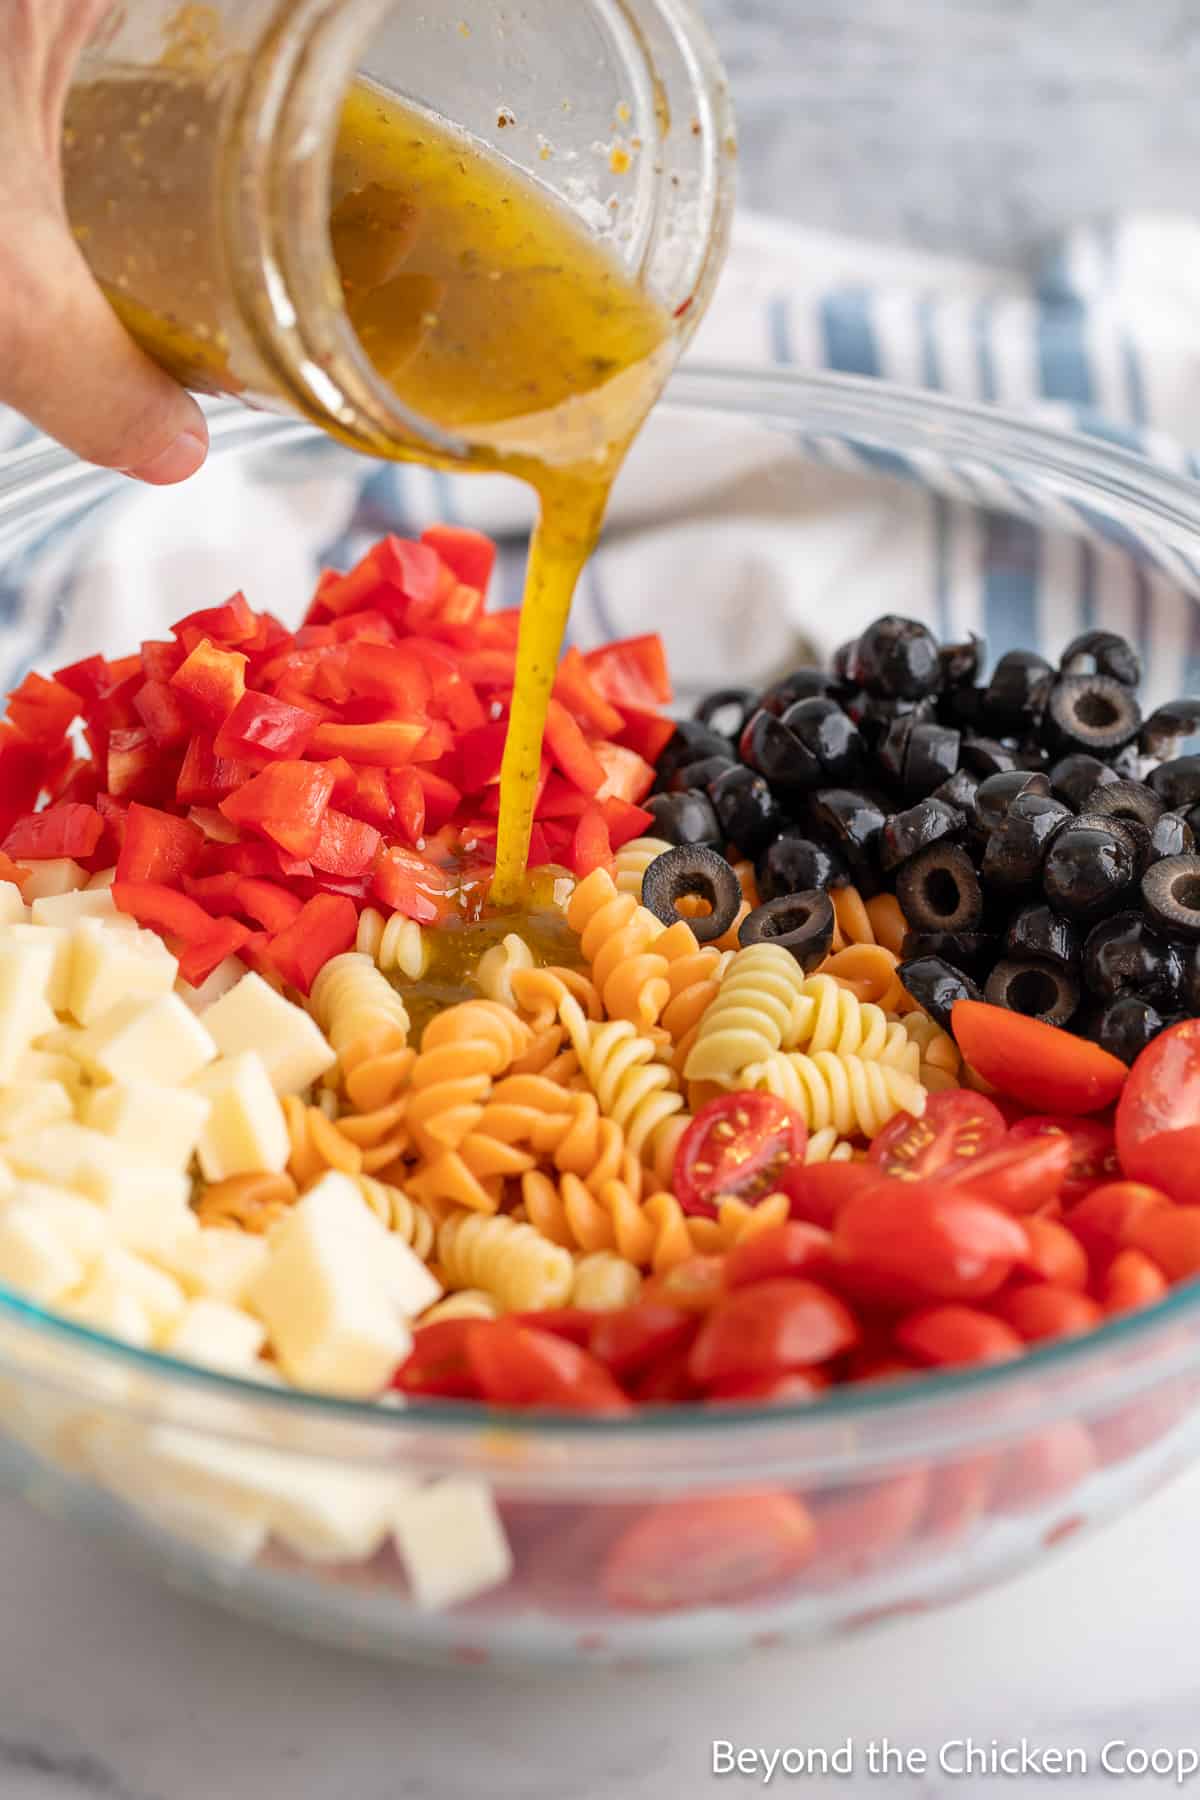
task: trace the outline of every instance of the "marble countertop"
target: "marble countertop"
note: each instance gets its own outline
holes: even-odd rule
[[[807,1784],[778,1776],[768,1791],[908,1792],[917,1800],[1039,1792],[1063,1781],[960,1779],[936,1773],[938,1746],[967,1737],[1085,1749],[1090,1766],[1112,1738],[1148,1749],[1200,1746],[1200,1656],[1195,1635],[1200,1474],[1177,1483],[1131,1518],[999,1590],[949,1610],[812,1650],[765,1652],[739,1666],[723,1662],[649,1672],[522,1675],[443,1673],[345,1656],[274,1635],[162,1588],[140,1570],[13,1501],[0,1504],[0,1789],[3,1800],[471,1800],[696,1800],[705,1793],[761,1793],[761,1778],[712,1776],[712,1738],[769,1749],[854,1743],[861,1762],[870,1738],[930,1752],[928,1775]],[[1065,1791],[1081,1800],[1113,1792],[1113,1778],[1098,1773],[1071,1778]],[[1132,1792],[1168,1788],[1129,1781]]]

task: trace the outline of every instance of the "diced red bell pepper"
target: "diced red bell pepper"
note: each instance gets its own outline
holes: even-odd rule
[[[459,582],[486,596],[496,561],[496,544],[489,538],[474,529],[439,523],[424,530],[421,535],[421,542],[433,549]]]
[[[320,665],[314,691],[318,696],[340,705],[352,698],[371,698],[386,702],[393,717],[424,719],[433,693],[431,679],[420,658],[409,653],[405,647],[359,640],[338,646]]]
[[[238,758],[260,766],[274,759],[301,759],[307,749],[319,722],[313,713],[288,704],[270,695],[247,690],[221,725],[214,742],[216,757]]]
[[[31,672],[10,695],[7,716],[12,725],[29,739],[40,746],[54,745],[62,739],[80,711],[80,697],[69,688],[61,683]]]
[[[255,935],[248,926],[232,918],[223,918],[212,922],[212,928],[206,937],[183,947],[178,950],[179,974],[183,980],[197,988],[229,957],[239,954]]]
[[[600,806],[593,803],[579,819],[573,839],[571,866],[581,880],[598,868],[612,868],[612,849],[604,816]]]
[[[350,725],[330,723],[320,723],[309,744],[312,755],[327,757],[343,756],[353,763],[369,763],[388,768],[402,765],[412,760],[427,732],[425,723],[397,720],[384,721],[371,724]]]
[[[585,660],[593,681],[605,697],[615,705],[651,710],[671,702],[673,695],[664,646],[660,634],[652,633],[611,643],[588,653]]]
[[[168,683],[182,664],[187,653],[182,644],[174,640],[146,640],[141,647],[142,668],[147,680]]]
[[[418,771],[412,767],[390,772],[386,777],[396,828],[408,843],[415,846],[424,836],[426,813],[425,794]]]
[[[624,724],[619,740],[622,745],[637,753],[651,765],[655,764],[675,734],[675,724],[673,720],[658,713],[638,708],[621,707]]]
[[[188,819],[199,828],[206,840],[223,844],[231,844],[238,840],[238,829],[224,818],[215,807],[192,805],[189,810]]]
[[[395,645],[399,640],[396,626],[386,615],[379,611],[367,610],[336,618],[327,629],[333,641],[340,644],[361,641],[371,642],[377,645]]]
[[[178,694],[166,681],[151,678],[134,695],[133,703],[138,716],[156,744],[162,748],[172,748],[186,745],[191,735],[192,727],[187,713]]]
[[[220,647],[204,637],[195,646],[171,679],[171,685],[179,694],[190,716],[203,725],[219,727],[237,705],[246,689],[245,673],[247,661],[245,654]]]
[[[44,785],[50,802],[71,801],[94,805],[99,792],[99,769],[91,759],[70,756],[70,742],[62,747],[68,753],[58,770],[48,771]]]
[[[561,858],[571,840],[570,835],[564,832],[559,839],[552,837],[550,830],[536,821],[531,830],[530,842],[527,859],[529,868],[541,868],[553,863]]]
[[[429,547],[390,535],[379,542],[345,575],[333,581],[321,581],[306,621],[319,621],[372,607],[403,621],[410,601],[428,605],[439,589],[443,571],[440,557]]]
[[[612,848],[614,852],[633,839],[649,834],[654,824],[654,815],[642,808],[615,797],[609,797],[599,802],[604,818]]]
[[[546,749],[561,773],[588,795],[595,796],[604,785],[605,771],[574,719],[560,703],[552,698],[549,703],[545,737]]]
[[[514,650],[503,648],[466,650],[462,654],[462,669],[467,681],[484,690],[511,690],[514,684],[516,655]]]
[[[458,731],[468,731],[486,722],[487,716],[477,694],[465,676],[461,654],[431,639],[415,637],[404,640],[404,650],[420,661],[433,687],[430,708],[434,715],[443,718]]]
[[[476,589],[457,581],[450,570],[442,565],[442,580],[435,596],[428,601],[411,600],[406,610],[406,625],[410,630],[442,638],[451,643],[467,643],[471,641],[474,625],[483,612],[483,594]]]
[[[117,799],[102,789],[97,795],[94,804],[104,823],[107,840],[115,843],[118,855],[123,844],[127,821],[128,803]]]
[[[256,637],[260,620],[239,590],[225,604],[193,612],[172,627],[173,633],[189,653],[206,638],[223,647],[239,646]]]
[[[394,806],[391,788],[391,782],[402,774],[415,776],[412,770],[390,772],[377,765],[364,765],[350,771],[352,778],[347,791],[343,791],[340,784],[335,790],[334,801],[342,811],[382,831],[390,828],[394,818]]]
[[[555,697],[567,707],[583,730],[590,735],[611,738],[621,731],[623,722],[621,714],[601,693],[593,681],[582,655],[574,645],[564,655],[557,672],[553,690]]]
[[[303,903],[291,892],[272,881],[251,877],[237,877],[236,894],[238,909],[268,932],[274,934],[287,929],[301,913]]]
[[[578,819],[589,805],[589,797],[561,775],[550,770],[547,759],[544,757],[535,804],[535,814],[540,819]]]
[[[92,702],[112,684],[112,679],[109,664],[103,656],[93,655],[54,672],[53,680],[85,702]]]
[[[203,906],[177,889],[159,883],[115,881],[111,890],[114,904],[118,910],[136,919],[139,924],[183,944],[199,943],[212,934],[215,921]]]
[[[236,915],[243,910],[239,891],[246,878],[234,870],[200,875],[185,874],[182,879],[183,892],[215,918]]]
[[[329,806],[322,816],[317,841],[309,856],[315,870],[352,879],[366,875],[372,868],[381,848],[381,835],[375,827]]]
[[[328,960],[353,948],[358,928],[358,910],[353,899],[329,894],[318,894],[306,902],[292,924],[270,938],[268,954],[271,963],[283,979],[303,994],[307,994],[316,976]]]
[[[655,775],[654,767],[635,752],[621,745],[607,742],[599,742],[592,745],[595,756],[605,770],[605,781],[597,796],[601,801],[612,797],[634,805],[644,798],[653,786]]]
[[[116,866],[118,882],[174,885],[196,865],[204,845],[204,836],[196,826],[172,814],[135,802],[127,810],[124,838]]]
[[[464,735],[457,743],[454,764],[459,786],[464,794],[476,793],[499,779],[508,727],[506,720],[499,720],[482,726]]]
[[[17,818],[34,809],[41,789],[46,759],[44,751],[20,734],[4,720],[0,720],[0,832],[7,832]]]
[[[189,742],[176,783],[176,800],[181,806],[216,805],[232,792],[242,787],[256,772],[254,766],[239,759],[224,759],[216,757],[211,738],[199,732]]]
[[[103,836],[104,822],[96,807],[78,803],[63,803],[37,813],[29,813],[15,822],[0,847],[6,855],[18,861],[68,858],[83,862],[92,855]]]
[[[519,637],[521,617],[521,607],[514,607],[487,614],[479,623],[477,636],[480,647],[487,649],[507,648],[515,650]]]
[[[271,764],[220,803],[220,811],[235,824],[264,834],[294,857],[308,858],[319,843],[321,823],[334,788],[334,776],[323,764],[284,760]]]
[[[398,846],[391,846],[384,850],[375,867],[372,885],[374,894],[388,910],[400,912],[422,924],[433,924],[443,917],[445,910],[446,881],[444,875],[423,856]]]
[[[179,759],[159,746],[144,727],[114,729],[109,736],[106,763],[106,786],[111,797],[128,800],[138,798],[153,803],[168,797],[176,782]]]
[[[241,841],[230,844],[209,843],[206,847],[202,865],[206,873],[234,871],[241,876],[271,880],[306,880],[313,875],[310,861],[293,857],[274,844],[264,840],[254,841]]]
[[[462,802],[462,794],[456,786],[442,775],[424,766],[417,766],[414,770],[423,792],[425,807],[424,831],[428,834],[441,830],[454,816]]]

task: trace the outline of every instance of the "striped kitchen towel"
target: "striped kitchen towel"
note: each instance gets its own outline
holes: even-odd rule
[[[604,545],[585,577],[570,630],[581,645],[654,627],[664,631],[683,698],[714,684],[752,684],[810,649],[824,654],[884,609],[926,616],[944,635],[980,632],[996,654],[1017,643],[1055,650],[1080,628],[1100,623],[1139,642],[1156,699],[1200,684],[1200,545],[1146,543],[1101,508],[1062,505],[1020,466],[883,446],[856,432],[820,433],[662,407],[649,424],[617,489]],[[1200,477],[1200,222],[1145,216],[1074,231],[1032,278],[742,218],[720,289],[689,358],[692,367],[792,368],[876,378],[1002,407],[1127,449],[1174,473]],[[317,437],[296,435],[253,457],[215,457],[201,476],[178,491],[124,490],[118,500],[0,544],[0,676],[104,647],[118,651],[239,585],[255,604],[293,612],[321,564],[347,565],[383,530],[413,531],[437,516],[478,524],[502,539],[499,604],[519,600],[530,499],[511,482],[366,462]],[[29,434],[20,421],[0,416],[0,478]]]

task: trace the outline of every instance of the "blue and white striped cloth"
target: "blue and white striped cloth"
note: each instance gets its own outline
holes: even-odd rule
[[[1080,628],[1103,623],[1141,644],[1155,698],[1200,687],[1200,579],[1186,552],[1159,557],[1086,509],[1057,506],[1006,471],[918,456],[664,409],[649,424],[618,487],[604,546],[585,578],[570,629],[581,645],[657,627],[665,633],[682,694],[762,679],[810,646],[824,654],[884,609],[925,616],[945,635],[979,631],[995,653],[1019,643],[1055,650]],[[751,217],[739,220],[729,265],[691,356],[700,363],[759,368],[775,365],[880,378],[1020,411],[1134,451],[1175,472],[1200,477],[1200,223],[1181,217],[1143,217],[1075,231],[1032,278],[783,227]],[[530,501],[521,489],[497,478],[454,478],[421,469],[368,463],[319,440],[250,458],[217,458],[194,483],[165,493],[135,489],[29,543],[0,570],[0,677],[104,647],[117,654],[186,611],[242,586],[253,603],[293,617],[320,564],[346,565],[384,530],[414,530],[438,516],[479,524],[502,538],[499,602],[519,600]],[[27,428],[0,418],[0,447],[20,442]]]

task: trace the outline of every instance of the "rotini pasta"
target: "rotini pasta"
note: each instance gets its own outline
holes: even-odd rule
[[[428,942],[418,923],[397,911],[387,917],[375,909],[367,908],[360,914],[356,946],[358,952],[369,957],[383,973],[394,975],[413,982],[419,981],[425,973],[428,963]]]
[[[298,1096],[283,1096],[281,1100],[288,1131],[290,1146],[288,1172],[299,1189],[303,1190],[331,1169],[354,1177],[363,1173],[363,1151],[344,1135],[338,1124],[330,1120],[320,1107],[307,1105]]]
[[[685,1104],[671,1071],[655,1059],[654,1041],[639,1035],[629,1020],[616,1020],[598,1025],[587,1020],[576,1002],[567,997],[560,1008],[583,1073],[597,1099],[601,1112],[620,1127],[630,1150],[660,1176],[669,1148],[671,1157],[680,1132],[670,1129]]]
[[[569,1250],[548,1240],[530,1224],[521,1223],[503,1214],[488,1218],[474,1212],[455,1212],[442,1222],[437,1234],[438,1260],[449,1288],[479,1289],[496,1301],[502,1311],[536,1311],[562,1306],[569,1300],[575,1280],[575,1261]]]
[[[700,1253],[717,1254],[726,1252],[747,1238],[787,1222],[790,1215],[790,1201],[787,1194],[766,1195],[756,1206],[750,1206],[735,1197],[719,1200],[717,1219],[689,1218],[689,1229],[695,1249]]]
[[[500,1316],[500,1307],[491,1296],[478,1289],[466,1289],[451,1294],[436,1303],[421,1316],[419,1323],[423,1326],[450,1321],[490,1321]]]
[[[799,965],[787,950],[778,945],[757,944],[737,952],[725,974],[718,993],[701,1020],[684,1069],[688,1081],[710,1081],[733,1088],[743,1068],[779,1051],[805,980]]]
[[[672,1063],[677,1072],[682,1072],[702,1019],[717,995],[723,978],[733,957],[714,946],[700,946],[689,926],[683,921],[667,930],[655,947],[667,959],[670,996],[660,1021],[674,1048]]]
[[[356,1047],[369,1041],[373,1050],[405,1048],[411,1022],[401,997],[366,955],[351,951],[325,963],[312,987],[311,1007],[344,1069],[359,1059],[353,1055]]]
[[[263,1236],[278,1222],[296,1201],[298,1190],[295,1182],[289,1174],[247,1173],[227,1178],[207,1187],[196,1201],[193,1209],[201,1226],[237,1230]]]
[[[900,1021],[890,1020],[878,1006],[860,1000],[831,976],[818,974],[805,979],[782,1042],[784,1050],[803,1049],[810,1054],[825,1051],[881,1062],[917,1077],[921,1052]]]
[[[671,996],[666,959],[658,952],[656,941],[664,935],[664,925],[629,895],[620,893],[605,869],[598,868],[577,886],[567,906],[567,923],[577,932],[605,1010],[611,1019],[624,1019],[643,1029],[654,1026]]]
[[[833,1128],[840,1137],[875,1137],[895,1114],[904,1110],[920,1117],[925,1112],[926,1094],[919,1081],[900,1070],[854,1056],[840,1056],[828,1051],[810,1055],[781,1052],[745,1069],[743,1079],[746,1087],[773,1093],[796,1111],[815,1132]]]
[[[861,1001],[875,1004],[886,1012],[901,1014],[913,1009],[915,1004],[904,989],[898,977],[899,958],[883,946],[874,944],[855,944],[834,953],[826,959],[818,972],[832,977],[854,994]]]
[[[524,1176],[521,1189],[525,1219],[544,1236],[561,1246],[586,1252],[611,1251],[640,1269],[650,1268],[661,1273],[694,1253],[688,1220],[673,1195],[662,1191],[641,1202],[624,1182],[607,1182],[600,1194],[594,1194],[576,1177],[567,1173],[557,1181],[538,1170]]]
[[[571,1305],[593,1311],[614,1311],[632,1304],[638,1297],[642,1284],[641,1274],[635,1265],[612,1251],[603,1250],[582,1255],[576,1259],[570,1301]]]
[[[644,875],[651,863],[673,847],[668,841],[655,838],[640,838],[628,842],[617,851],[614,860],[616,885],[621,894],[631,895],[636,901],[641,902]]]
[[[481,956],[476,975],[476,985],[485,998],[517,1010],[519,1005],[514,992],[513,977],[519,972],[533,971],[534,965],[534,954],[523,939],[514,933],[508,933],[500,943],[493,946]]]
[[[542,1033],[557,1023],[562,1000],[570,994],[592,1020],[603,1019],[604,1011],[595,983],[580,971],[554,966],[537,969],[517,969],[512,973],[511,984],[516,1005],[535,1033]]]
[[[495,1213],[500,1206],[503,1179],[517,1176],[533,1166],[533,1157],[490,1130],[485,1115],[494,1081],[530,1043],[530,1029],[502,1004],[477,1000],[456,1006],[436,1016],[425,1030],[421,1053],[412,1067],[405,1118],[413,1141],[425,1160],[408,1181],[408,1190],[421,1201],[464,1207],[482,1213]]]
[[[422,1260],[428,1261],[433,1253],[435,1238],[435,1222],[427,1210],[415,1202],[398,1186],[361,1175],[353,1178],[367,1206],[389,1230],[408,1243]]]

